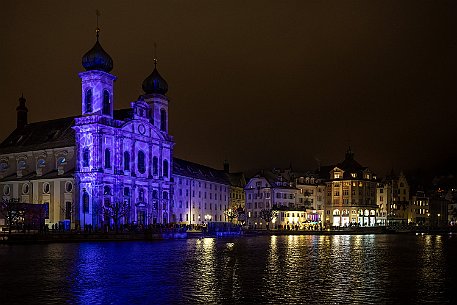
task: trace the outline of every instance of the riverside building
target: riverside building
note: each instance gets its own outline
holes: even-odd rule
[[[320,167],[321,177],[326,179],[325,210],[325,222],[326,226],[342,227],[351,226],[375,226],[377,222],[376,217],[378,207],[376,203],[376,176],[371,172],[369,168],[361,165],[354,159],[354,154],[350,147],[346,153],[345,158],[342,162],[335,165]]]

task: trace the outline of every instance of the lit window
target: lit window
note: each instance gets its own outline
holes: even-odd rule
[[[340,173],[334,173],[334,179],[339,179],[340,177]]]

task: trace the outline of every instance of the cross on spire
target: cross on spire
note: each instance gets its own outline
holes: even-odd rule
[[[98,41],[100,29],[99,26],[99,22],[100,12],[97,8],[96,11],[96,36]]]

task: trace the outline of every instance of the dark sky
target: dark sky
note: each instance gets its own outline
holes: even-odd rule
[[[358,161],[383,175],[393,167],[397,169],[430,168],[455,160],[457,150],[457,1],[372,1],[269,1],[72,1],[15,1],[0,2],[0,98],[1,102],[0,139],[4,139],[15,127],[15,107],[22,91],[27,99],[30,122],[81,114],[81,92],[78,72],[82,72],[81,57],[95,42],[95,9],[100,9],[101,44],[114,60],[113,74],[119,77],[115,84],[115,109],[125,108],[142,93],[141,83],[153,70],[154,41],[158,46],[159,71],[169,84],[170,110],[170,133],[176,138],[175,156],[219,168],[226,157],[234,170],[292,166],[296,169],[315,169],[319,159],[324,164],[340,162],[350,142]]]

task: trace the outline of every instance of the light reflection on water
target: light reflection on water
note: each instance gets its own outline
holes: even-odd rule
[[[1,304],[224,304],[423,304],[451,304],[457,302],[453,292],[457,278],[457,236],[422,235],[294,236],[265,236],[234,239],[218,239],[210,238],[157,242],[88,243],[0,246],[0,286],[3,292],[0,299]]]

